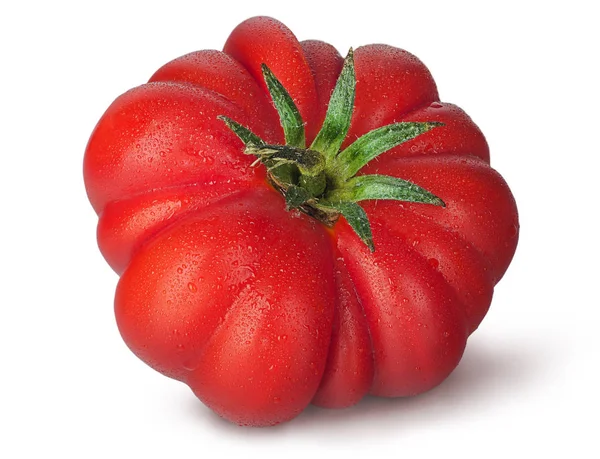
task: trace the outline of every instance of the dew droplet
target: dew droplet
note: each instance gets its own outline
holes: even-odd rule
[[[435,258],[429,258],[428,261],[431,266],[435,269],[438,269],[439,265],[439,261]]]

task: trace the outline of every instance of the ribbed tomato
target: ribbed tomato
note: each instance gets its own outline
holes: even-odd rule
[[[222,51],[198,51],[176,59],[159,69],[148,82],[119,96],[102,116],[91,137],[83,160],[87,195],[99,216],[98,243],[107,261],[120,276],[114,304],[118,326],[125,342],[138,357],[165,375],[185,382],[204,403],[226,419],[245,425],[271,425],[294,418],[310,403],[332,408],[351,406],[368,394],[390,397],[411,396],[428,390],[442,382],[459,363],[468,337],[478,326],[490,306],[493,289],[512,260],[519,234],[516,204],[503,178],[490,167],[487,141],[472,120],[457,106],[440,102],[434,80],[422,62],[404,50],[384,45],[358,47],[345,61],[331,45],[317,41],[300,42],[280,21],[258,16],[237,26]],[[371,132],[389,124],[401,130],[422,129],[373,152],[388,131]],[[377,158],[357,170],[351,165],[369,149]]]

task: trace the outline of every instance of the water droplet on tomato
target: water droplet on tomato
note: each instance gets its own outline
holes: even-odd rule
[[[194,283],[190,282],[188,284],[188,289],[193,293],[197,292],[197,287]]]
[[[439,265],[439,261],[435,258],[429,258],[428,261],[431,266],[435,269],[438,269]]]

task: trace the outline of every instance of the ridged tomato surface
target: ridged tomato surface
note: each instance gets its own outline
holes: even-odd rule
[[[244,154],[244,145],[217,116],[229,116],[273,144],[283,144],[283,132],[262,76],[261,64],[266,64],[289,92],[304,119],[309,143],[319,131],[343,61],[333,46],[315,40],[299,42],[290,30],[272,18],[255,17],[237,26],[222,51],[199,51],[176,59],[159,69],[146,84],[130,90],[115,100],[97,124],[85,152],[84,173],[88,197],[99,216],[98,242],[105,259],[120,276],[114,308],[121,335],[132,351],[154,369],[186,383],[205,404],[227,419],[243,425],[271,425],[294,418],[310,403],[336,409],[354,404],[367,394],[391,397],[415,395],[430,389],[445,379],[460,361],[468,337],[478,326],[489,308],[495,284],[501,279],[514,254],[519,234],[516,204],[503,178],[489,166],[489,148],[481,131],[458,106],[440,102],[436,85],[428,69],[411,53],[386,45],[370,45],[355,49],[356,95],[351,125],[344,146],[373,129],[398,121],[440,121],[444,125],[387,151],[359,173],[384,174],[409,180],[440,197],[447,207],[392,201],[368,201],[364,206],[371,224],[376,251],[372,254],[342,217],[331,229],[299,211],[286,211],[283,197],[268,183],[264,167],[250,167],[255,159]]]

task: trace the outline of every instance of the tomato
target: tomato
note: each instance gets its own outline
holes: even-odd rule
[[[159,372],[188,384],[198,398],[222,417],[241,425],[268,426],[293,419],[309,404],[338,409],[355,404],[367,394],[388,397],[414,396],[440,384],[459,363],[469,335],[479,326],[490,305],[494,286],[502,278],[516,249],[519,225],[515,201],[504,179],[491,168],[487,141],[472,120],[456,105],[440,102],[435,82],[423,63],[407,51],[385,45],[361,46],[343,59],[331,45],[317,41],[299,42],[289,29],[273,18],[254,17],[237,26],[221,51],[198,51],[176,59],[157,70],[150,81],[119,96],[100,119],[89,140],[84,159],[84,178],[90,202],[99,216],[98,242],[105,259],[120,276],[115,299],[116,320],[124,341],[137,356]]]

